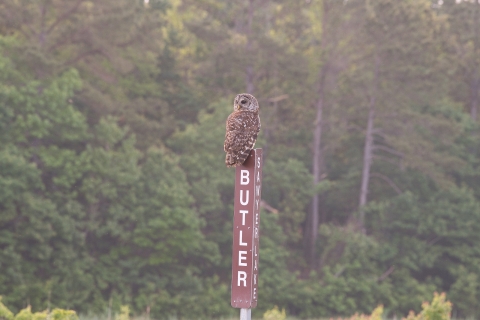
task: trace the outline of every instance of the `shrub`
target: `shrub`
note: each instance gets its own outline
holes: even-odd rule
[[[282,309],[281,313],[276,305],[273,309],[269,310],[268,310],[264,313],[263,318],[265,320],[285,320],[286,316],[286,314],[285,309]]]
[[[422,311],[416,316],[412,310],[409,314],[404,320],[450,320],[451,314],[452,305],[450,301],[446,301],[446,297],[445,293],[439,294],[435,292],[434,297],[431,304],[428,302],[424,302],[422,305]]]
[[[78,320],[78,317],[75,311],[71,310],[66,310],[57,308],[50,312],[46,310],[41,312],[31,313],[31,306],[26,307],[26,308],[21,310],[18,314],[14,316],[12,312],[1,302],[1,296],[0,298],[0,320],[62,320]]]
[[[336,320],[382,320],[383,309],[383,305],[379,305],[372,311],[371,315],[358,314],[358,313],[355,314],[349,318],[345,319],[339,318]]]
[[[120,309],[120,313],[116,315],[115,320],[129,320],[129,316],[130,312],[129,306],[125,305],[122,305]]]
[[[75,311],[71,310],[60,309],[56,308],[51,313],[51,318],[54,320],[78,320],[78,317]]]
[[[0,295],[0,320],[13,320],[14,316],[12,312],[1,302],[2,298]]]

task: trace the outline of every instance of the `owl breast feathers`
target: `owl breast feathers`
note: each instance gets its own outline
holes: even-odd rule
[[[224,146],[224,150],[226,153],[226,157],[225,162],[228,168],[243,164],[254,147],[261,126],[258,112],[259,108],[257,100],[251,94],[238,94],[234,101],[234,112],[227,117],[226,126],[226,132]]]

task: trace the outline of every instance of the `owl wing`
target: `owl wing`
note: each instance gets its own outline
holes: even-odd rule
[[[255,144],[260,128],[260,120],[258,114],[251,112],[237,112],[230,115],[227,120],[226,129],[226,133],[224,145],[224,149],[227,154],[226,162],[227,166],[231,166],[243,164]]]

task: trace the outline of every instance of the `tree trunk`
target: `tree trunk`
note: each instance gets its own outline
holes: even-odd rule
[[[321,88],[316,105],[316,115],[314,133],[313,158],[313,182],[315,187],[320,182],[321,176],[321,163],[322,159],[321,146],[322,124],[322,119],[324,99],[323,88]],[[316,254],[315,246],[318,235],[319,215],[319,194],[314,194],[312,201],[311,229],[310,248],[311,269],[315,268]]]
[[[375,68],[374,75],[372,92],[370,97],[368,118],[367,123],[367,127],[365,139],[363,162],[362,176],[360,193],[359,204],[359,227],[362,232],[365,233],[364,223],[365,219],[365,215],[364,206],[366,206],[369,187],[370,172],[373,158],[373,135],[374,131],[375,109],[377,91],[378,81],[378,74],[379,62],[378,55],[375,55]]]
[[[477,53],[479,45],[478,43],[479,41],[478,29],[479,25],[478,20],[479,8],[479,4],[478,0],[475,0],[473,6],[474,4],[474,12],[473,14],[474,18],[473,29],[474,45],[472,57],[472,69],[471,92],[471,104],[470,111],[471,117],[475,122],[477,118],[478,108],[478,101],[479,81],[477,61]]]
[[[251,34],[252,29],[253,13],[253,0],[249,0],[248,11],[248,20],[246,34],[247,38],[246,51],[247,56],[246,79],[246,92],[253,95],[254,91],[254,87],[253,80],[254,80],[253,69],[252,63],[253,63],[251,55],[252,51]]]
[[[323,2],[322,9],[322,35],[320,45],[323,61],[319,72],[318,83],[318,98],[316,104],[316,116],[314,126],[313,149],[312,169],[313,173],[313,182],[315,187],[321,180],[321,166],[323,157],[321,148],[322,126],[323,109],[325,100],[325,91],[326,79],[328,64],[326,50],[326,42],[327,10],[325,2]],[[309,245],[309,256],[312,269],[316,268],[316,243],[318,235],[319,215],[319,208],[320,196],[315,193],[312,199],[311,230]]]

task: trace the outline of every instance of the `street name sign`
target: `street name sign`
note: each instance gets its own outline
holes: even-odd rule
[[[262,149],[253,149],[244,164],[236,167],[234,209],[232,264],[231,303],[232,307],[237,308],[248,309],[256,307],[258,295],[259,240],[261,188],[262,170]]]

